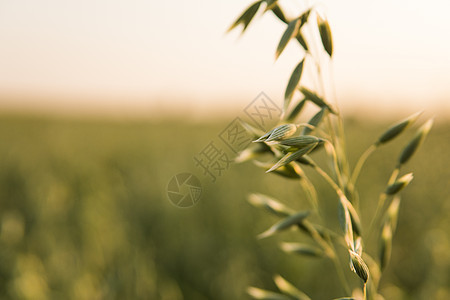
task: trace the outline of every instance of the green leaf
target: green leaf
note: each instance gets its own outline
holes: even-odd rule
[[[320,249],[312,246],[299,243],[282,243],[281,245],[281,249],[286,252],[288,253],[292,253],[306,256],[315,257],[322,257],[326,254]]]
[[[243,27],[242,33],[243,32],[244,32],[256,14],[262,2],[263,1],[257,1],[249,7],[247,9],[230,27],[227,31],[228,32],[229,32],[242,23]]]
[[[292,73],[285,91],[285,108],[287,108],[295,90],[300,81],[303,69],[304,62],[304,58],[295,68]]]
[[[276,58],[278,58],[285,48],[290,40],[295,36],[296,36],[300,27],[301,22],[300,18],[296,18],[288,24],[287,28],[283,34],[278,45],[276,52]]]
[[[295,213],[296,212],[292,209],[286,206],[273,198],[270,197],[262,194],[250,194],[248,200],[249,203],[256,207],[264,208],[274,215],[281,217],[287,217]]]
[[[275,224],[266,231],[262,233],[257,237],[261,239],[268,237],[276,233],[287,229],[295,225],[301,224],[301,222],[311,213],[308,211],[301,211],[286,218],[282,220]]]
[[[317,22],[321,39],[323,45],[325,50],[329,55],[331,58],[333,51],[333,47],[331,31],[329,24],[327,20],[322,18],[320,15],[317,15]]]
[[[247,293],[252,297],[255,299],[264,300],[292,300],[290,297],[277,293],[261,289],[254,287],[250,287],[248,288],[247,289]]]
[[[311,300],[311,298],[301,291],[282,277],[279,275],[275,275],[274,277],[274,281],[280,291],[298,300]]]
[[[421,112],[414,114],[403,120],[397,123],[392,126],[381,135],[376,143],[377,144],[384,144],[398,136],[401,133],[410,125],[415,122],[421,113]]]
[[[295,152],[290,152],[288,153],[284,156],[271,168],[267,171],[265,172],[267,173],[271,172],[291,162],[296,160],[312,151],[317,145],[317,143],[303,148]]]

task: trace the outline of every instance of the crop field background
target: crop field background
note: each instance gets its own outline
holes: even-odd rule
[[[245,198],[253,191],[276,196],[279,200],[296,209],[306,209],[308,205],[297,182],[282,180],[272,174],[266,174],[253,164],[232,165],[214,184],[195,167],[193,157],[227,125],[228,120],[212,122],[183,122],[179,120],[153,121],[101,121],[3,115],[0,119],[0,299],[157,299],[170,300],[193,299],[248,299],[245,290],[248,285],[273,288],[272,276],[279,273],[317,299],[329,299],[343,293],[331,269],[327,261],[297,257],[293,259],[281,251],[273,240],[281,239],[294,241],[305,239],[297,232],[287,232],[270,240],[257,240],[256,235],[267,229],[276,219],[264,211],[251,207]],[[404,170],[414,170],[415,179],[403,193],[397,233],[394,238],[392,259],[381,285],[381,290],[387,299],[450,299],[450,293],[450,167],[450,123],[438,121],[423,146]],[[383,189],[401,148],[411,136],[412,130],[403,135],[400,142],[383,148],[371,157],[359,181],[362,215],[370,215],[376,206],[377,196]],[[192,208],[180,209],[171,204],[167,197],[166,188],[171,176],[183,171],[197,173],[203,187],[202,199]],[[390,123],[363,122],[349,118],[346,122],[350,157],[358,156]],[[320,184],[321,207],[331,212],[338,203],[325,183],[310,174]],[[326,220],[337,225],[336,217],[330,213]],[[356,279],[348,269],[348,277]],[[376,248],[368,251],[376,254]]]

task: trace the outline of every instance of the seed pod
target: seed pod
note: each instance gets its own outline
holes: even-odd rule
[[[404,149],[399,158],[399,164],[404,164],[408,161],[418,148],[421,144],[429,132],[433,124],[433,119],[429,119],[421,128],[420,127],[416,135]]]
[[[360,255],[359,255],[355,252],[353,250],[349,250],[350,257],[351,261],[350,262],[350,266],[351,270],[357,274],[363,281],[365,284],[368,280],[369,276],[369,270],[366,264]]]
[[[399,192],[411,182],[413,178],[413,173],[408,173],[397,180],[392,184],[388,186],[385,192],[388,195],[393,195]]]
[[[383,270],[388,263],[390,259],[392,246],[392,229],[389,223],[385,223],[383,227],[383,228],[380,239],[380,249],[379,253],[380,265],[381,270]]]
[[[324,256],[324,252],[320,249],[319,248],[308,245],[297,243],[282,243],[280,246],[282,250],[288,253],[292,253],[302,255],[313,257],[322,257]]]
[[[422,112],[418,112],[399,122],[390,127],[390,128],[381,135],[376,143],[377,145],[386,143],[391,140],[393,139],[405,130],[410,125],[415,122],[421,113]]]
[[[285,218],[285,219],[282,220],[275,224],[266,231],[262,233],[257,237],[261,239],[268,237],[276,233],[287,229],[295,225],[301,224],[302,220],[303,220],[311,213],[308,211],[302,211]]]
[[[264,208],[274,215],[281,217],[287,217],[295,213],[295,211],[271,197],[261,194],[250,194],[248,198],[248,202],[254,206],[257,207]]]

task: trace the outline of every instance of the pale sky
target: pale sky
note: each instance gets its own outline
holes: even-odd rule
[[[225,35],[226,30],[238,15],[252,2],[239,0],[192,0],[188,1],[120,0],[0,0],[0,107],[20,107],[56,110],[105,111],[124,110],[146,112],[171,111],[174,106],[190,112],[246,107],[262,90],[275,101],[281,104],[288,77],[303,54],[295,43],[291,43],[276,62],[273,55],[285,27],[269,14],[257,17],[243,36],[237,31]],[[332,70],[339,102],[349,111],[358,108],[397,110],[404,108],[408,111],[427,109],[449,110],[450,86],[450,0],[383,0],[375,1],[353,0],[326,0],[314,2],[329,18],[334,38],[335,55]],[[306,2],[301,0],[281,0],[292,16],[302,11]],[[312,75],[310,71],[304,73],[304,79]]]

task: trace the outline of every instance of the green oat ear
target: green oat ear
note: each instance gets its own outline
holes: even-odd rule
[[[253,142],[267,142],[280,140],[284,138],[286,138],[293,135],[297,130],[298,126],[294,124],[285,124],[277,127],[273,129],[266,133],[256,140]]]
[[[227,31],[228,32],[232,31],[233,29],[242,24],[243,28],[242,33],[246,30],[248,26],[256,14],[262,2],[263,1],[257,1],[247,8],[241,16],[231,25]]]
[[[384,144],[390,141],[396,137],[400,134],[408,127],[417,120],[417,119],[422,113],[423,112],[418,112],[397,123],[393,125],[380,136],[376,143],[377,145],[382,144]]]
[[[283,34],[277,47],[276,53],[275,55],[276,59],[279,57],[289,42],[293,37],[297,35],[297,33],[299,30],[301,22],[300,18],[297,18],[290,22],[289,22],[288,26]]]
[[[433,125],[433,119],[430,119],[420,128],[419,129],[415,136],[410,142],[404,149],[399,158],[399,164],[401,165],[406,163],[412,156],[418,148],[421,145],[431,129]]]
[[[413,173],[408,173],[397,180],[392,184],[388,186],[385,192],[388,195],[392,195],[396,194],[404,188],[412,181],[413,177]]]
[[[331,30],[327,19],[322,18],[318,13],[317,15],[317,22],[321,39],[323,47],[330,57],[332,57],[333,51],[333,46]]]
[[[313,127],[305,127],[302,132],[303,136],[304,135],[310,134],[313,130],[314,129],[311,129],[317,127],[321,122],[325,113],[325,108],[323,108],[315,114],[307,123]]]
[[[329,63],[334,51],[332,32],[328,20],[317,12],[315,5],[295,18],[290,18],[284,11],[279,0],[263,0],[253,4],[235,23],[232,28],[243,23],[244,31],[257,12],[261,3],[266,5],[263,14],[270,10],[286,27],[277,45],[275,56],[276,60],[282,54],[291,40],[295,39],[302,49],[287,83],[284,93],[283,113],[278,125],[270,131],[257,133],[251,128],[250,133],[255,136],[254,144],[241,153],[237,160],[246,160],[253,157],[254,162],[257,166],[298,183],[303,190],[307,205],[311,206],[312,222],[306,219],[310,213],[306,210],[297,212],[273,198],[260,194],[252,194],[249,198],[250,204],[264,209],[275,216],[284,218],[258,236],[259,239],[269,237],[285,230],[297,228],[309,242],[297,243],[281,243],[280,248],[285,252],[304,256],[319,257],[331,260],[343,290],[342,294],[351,296],[338,298],[334,300],[373,300],[382,298],[378,291],[382,273],[390,259],[393,235],[396,229],[400,202],[399,194],[413,179],[412,172],[398,178],[402,165],[408,162],[430,131],[433,121],[429,120],[422,126],[401,153],[384,191],[380,193],[376,208],[369,220],[361,220],[368,215],[360,213],[371,197],[360,198],[356,182],[367,159],[378,147],[391,141],[401,134],[416,121],[421,113],[414,114],[392,125],[378,137],[356,161],[352,171],[349,163],[354,160],[348,157],[343,117],[330,101],[329,96],[335,94],[333,87],[329,89],[325,85],[326,74],[331,72]],[[297,299],[310,300],[309,297],[279,275],[275,275],[274,281],[281,293],[272,292],[252,287],[247,292],[256,299],[277,300]],[[337,201],[337,213],[342,232],[328,226],[327,216],[323,214],[323,200]],[[344,271],[348,270],[348,266],[342,267],[342,258],[337,249],[342,246],[349,252],[350,268],[364,282],[362,286],[348,279]],[[315,183],[316,178],[311,176],[318,176],[327,183],[333,192],[333,196],[324,193],[321,186]],[[310,106],[309,101],[313,105],[312,116],[308,122],[301,120],[301,112]],[[378,246],[377,259],[373,259],[366,250],[375,250]],[[316,22],[308,22],[310,14],[316,14]],[[313,88],[309,89],[301,83],[306,80]],[[370,237],[373,232],[378,232],[378,239]],[[298,91],[301,98],[292,103]],[[311,78],[303,79],[310,70],[312,74]],[[329,57],[324,65],[325,51]],[[324,147],[326,151],[315,151]],[[320,199],[325,195],[331,199]],[[370,245],[375,240],[375,246]],[[259,161],[268,157],[264,162]]]
[[[369,270],[366,264],[359,254],[351,250],[349,250],[349,251],[351,262],[350,267],[351,265],[351,270],[359,276],[363,281],[365,283],[368,281],[369,277]]]
[[[304,59],[300,61],[300,62],[293,71],[290,78],[287,86],[286,89],[284,99],[285,97],[285,103],[284,105],[286,110],[288,106],[296,88],[300,81],[303,69],[304,61]]]

